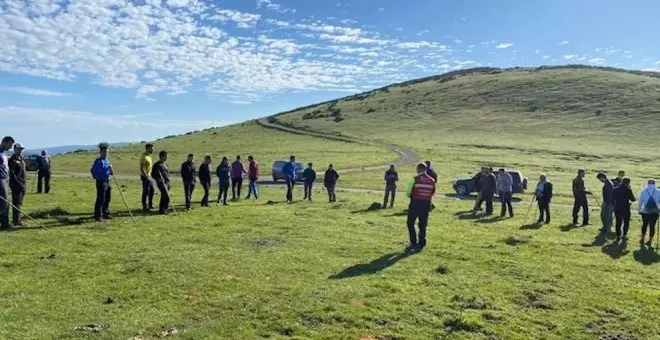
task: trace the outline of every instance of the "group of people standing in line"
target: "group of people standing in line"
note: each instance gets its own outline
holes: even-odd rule
[[[0,230],[5,231],[12,230],[12,226],[17,227],[24,226],[21,210],[26,192],[26,165],[24,152],[25,148],[22,144],[18,143],[10,136],[5,136],[0,143]],[[38,180],[38,189],[37,193],[45,192],[46,194],[50,192],[50,178],[51,172],[50,157],[46,151],[42,151],[40,155],[36,158],[36,164]],[[9,215],[10,206],[12,209],[12,219],[10,224]],[[9,150],[13,150],[13,154],[8,156]],[[12,199],[10,203],[9,198],[10,191]],[[42,190],[45,183],[45,191]]]

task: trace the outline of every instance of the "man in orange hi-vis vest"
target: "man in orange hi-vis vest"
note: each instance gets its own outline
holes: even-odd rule
[[[426,245],[426,229],[428,222],[428,218],[432,204],[432,199],[436,189],[435,187],[436,181],[426,173],[426,164],[418,164],[417,169],[418,174],[409,184],[407,194],[411,199],[408,211],[407,225],[409,233],[410,244],[407,248],[407,251],[417,250],[418,248],[421,251]],[[419,219],[419,239],[415,229],[415,223]]]

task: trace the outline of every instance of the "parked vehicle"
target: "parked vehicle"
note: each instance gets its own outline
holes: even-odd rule
[[[37,159],[39,156],[40,155],[32,154],[31,155],[27,155],[24,159],[26,166],[26,170],[29,171],[37,171]]]
[[[272,166],[272,178],[275,183],[279,180],[284,180],[285,178],[284,174],[283,174],[282,170],[284,166],[289,161],[275,161]],[[304,169],[303,163],[299,162],[295,162],[296,172],[296,181],[302,181],[302,176]]]
[[[475,184],[471,178],[464,179],[458,179],[453,181],[452,185],[457,195],[462,196],[466,196],[472,193],[476,193],[477,191]],[[513,193],[517,193],[519,194],[524,193],[527,188],[528,182],[527,178],[523,177],[522,173],[515,171],[507,171],[512,176],[513,182]],[[497,172],[493,173],[497,176]]]

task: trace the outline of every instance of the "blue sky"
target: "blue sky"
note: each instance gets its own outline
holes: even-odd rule
[[[239,0],[213,1],[191,0],[0,0],[0,104],[3,132],[32,147],[95,143],[102,140],[114,142],[149,140],[176,133],[239,122],[413,78],[478,66],[532,66],[575,63],[650,70],[660,70],[659,1],[569,0],[539,1],[339,0]]]

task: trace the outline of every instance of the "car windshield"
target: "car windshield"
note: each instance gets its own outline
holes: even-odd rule
[[[304,167],[302,163],[300,163],[297,162],[296,161],[295,166],[297,170],[301,170],[305,168]]]

